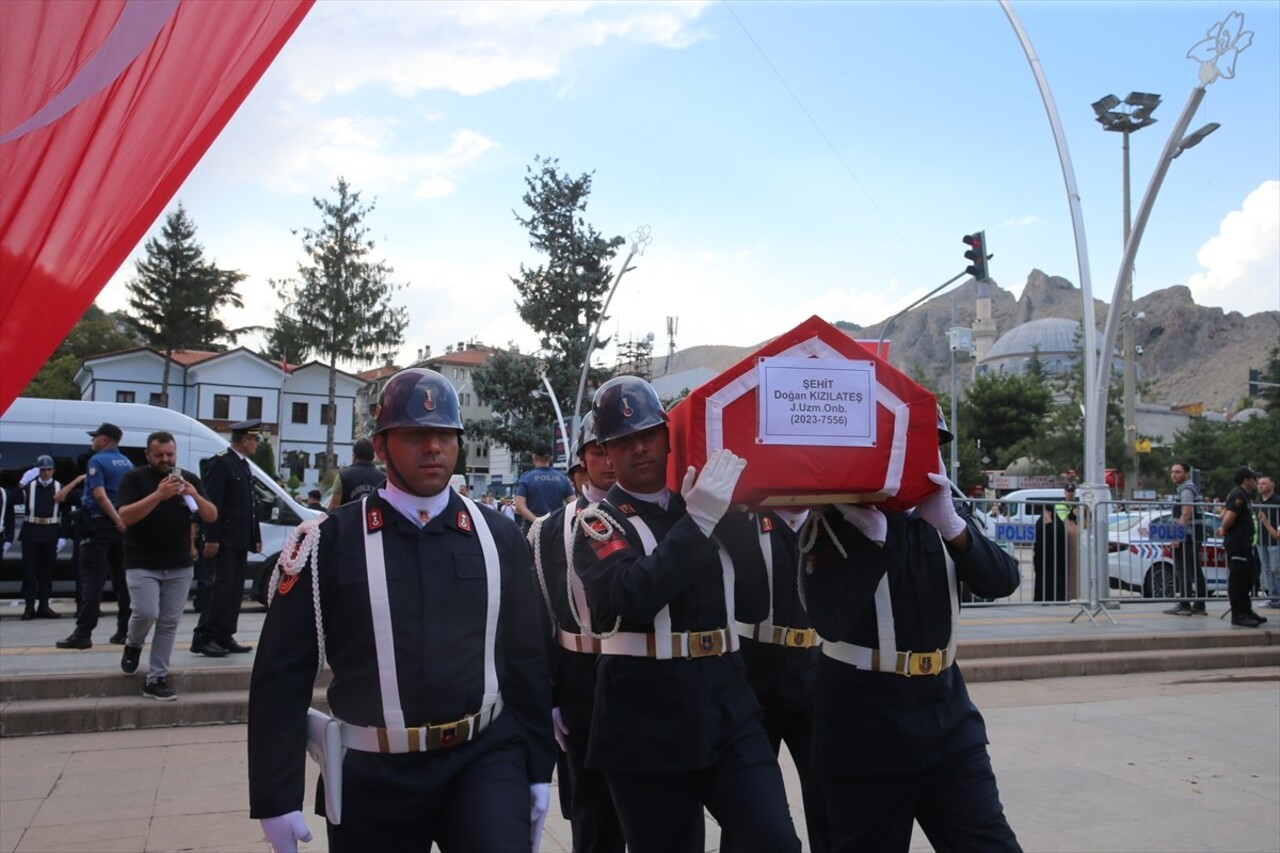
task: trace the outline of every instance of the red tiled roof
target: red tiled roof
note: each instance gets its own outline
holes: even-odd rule
[[[384,365],[378,367],[357,373],[356,376],[366,381],[374,381],[391,375],[397,372],[401,369],[393,365]]]
[[[171,359],[175,362],[184,366],[188,366],[199,363],[214,357],[225,354],[221,352],[206,351],[179,349],[174,349],[171,354]],[[163,351],[155,350],[159,354],[163,357]]]
[[[434,355],[423,360],[427,364],[441,364],[471,366],[482,366],[496,354],[496,350],[482,345],[478,345],[474,347],[453,352]]]

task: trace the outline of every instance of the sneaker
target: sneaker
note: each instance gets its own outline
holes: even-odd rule
[[[1187,603],[1183,603],[1164,611],[1165,614],[1169,615],[1190,616],[1192,612],[1190,607]]]
[[[153,682],[146,683],[142,691],[143,697],[152,698],[161,701],[172,701],[176,700],[177,696],[175,692],[167,686],[166,678],[162,677]]]
[[[121,671],[126,675],[131,675],[137,672],[139,664],[142,647],[135,648],[125,644],[120,665]]]
[[[60,649],[67,649],[86,650],[92,648],[92,642],[90,637],[77,634],[74,632],[66,638],[55,643],[55,646]]]
[[[1280,609],[1280,599],[1270,599],[1264,603],[1264,606],[1269,609]]]

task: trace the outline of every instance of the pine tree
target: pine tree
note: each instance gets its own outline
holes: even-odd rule
[[[313,354],[324,360],[329,366],[328,412],[335,412],[337,362],[364,364],[383,361],[403,343],[403,334],[408,321],[406,308],[392,305],[392,295],[400,286],[390,281],[392,270],[385,262],[371,258],[375,245],[363,223],[375,205],[362,205],[360,197],[341,176],[334,188],[337,200],[312,199],[322,218],[319,229],[303,228],[302,240],[306,261],[298,265],[299,281],[272,282],[287,304],[277,315],[277,329],[271,336],[271,345],[294,346],[298,351],[283,351],[276,354],[297,360]],[[331,418],[326,431],[326,453],[319,466],[323,477],[334,457],[335,424]]]
[[[136,262],[136,277],[128,283],[130,313],[128,319],[130,325],[148,345],[164,352],[165,362],[161,398],[167,406],[171,354],[176,349],[225,350],[225,342],[234,343],[242,329],[229,329],[217,315],[223,306],[244,307],[235,286],[246,278],[241,272],[219,268],[215,263],[205,260],[203,247],[195,240],[195,226],[180,203],[177,210],[167,215],[161,238],[149,239],[144,246],[146,257]]]

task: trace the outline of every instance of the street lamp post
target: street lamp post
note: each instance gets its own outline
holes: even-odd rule
[[[1151,113],[1161,102],[1161,96],[1148,93],[1131,92],[1122,103],[1116,96],[1109,94],[1092,105],[1098,120],[1105,131],[1121,133],[1123,158],[1122,179],[1123,205],[1123,240],[1127,245],[1131,227],[1129,138],[1131,134],[1156,122]],[[1124,492],[1126,499],[1131,499],[1138,476],[1138,459],[1135,447],[1137,438],[1136,411],[1134,330],[1132,268],[1126,271],[1128,280],[1123,304],[1120,306],[1122,327],[1124,434],[1124,470],[1129,471]]]

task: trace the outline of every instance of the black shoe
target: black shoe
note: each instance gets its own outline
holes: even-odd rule
[[[118,632],[109,637],[109,644],[124,645],[126,642],[126,634],[123,632]]]
[[[217,645],[225,648],[228,653],[239,654],[248,653],[252,651],[252,646],[238,643],[232,638],[218,641]]]
[[[1262,624],[1259,621],[1248,615],[1242,616],[1233,616],[1231,620],[1231,624],[1238,627],[1257,628]]]
[[[1265,617],[1263,617],[1256,613],[1251,611],[1249,616],[1255,620],[1260,624],[1266,623],[1269,620]]]
[[[1193,605],[1191,609],[1191,615],[1196,616],[1206,616],[1208,615],[1206,607],[1203,605]]]
[[[92,648],[92,642],[90,636],[83,636],[76,633],[71,633],[66,639],[55,642],[55,646],[60,649],[69,649],[86,650]]]
[[[129,675],[135,674],[138,669],[142,647],[135,648],[125,644],[120,665],[122,673]]]
[[[36,618],[53,619],[60,619],[62,615],[54,611],[46,604],[42,604],[36,611]]]
[[[176,693],[167,686],[166,678],[163,677],[151,682],[146,683],[142,691],[142,696],[162,701],[173,701],[177,699]]]
[[[1168,615],[1191,616],[1192,612],[1190,606],[1186,603],[1183,603],[1163,612]]]
[[[197,643],[193,643],[191,647],[191,652],[195,654],[199,654],[210,657],[224,657],[229,654],[228,650],[219,644],[211,640],[208,640]]]
[[[28,603],[21,617],[22,621],[32,620],[36,618],[36,610],[33,604]]]

